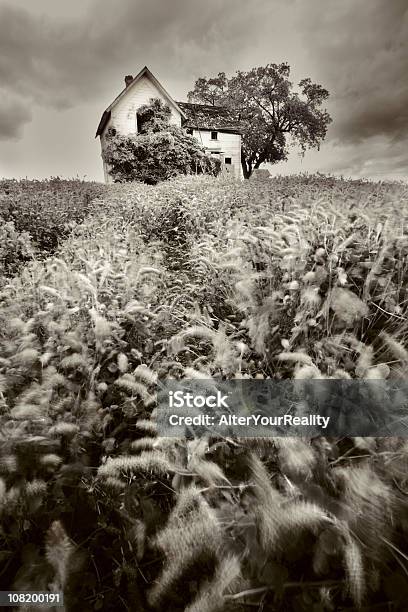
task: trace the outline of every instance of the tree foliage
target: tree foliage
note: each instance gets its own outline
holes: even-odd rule
[[[290,80],[290,67],[286,62],[254,68],[247,72],[239,71],[229,79],[223,71],[213,78],[200,78],[196,81],[194,89],[189,93],[189,98],[199,103],[227,106],[234,113],[242,128],[242,144],[241,161],[245,179],[249,178],[254,170],[265,162],[274,163],[287,159],[289,139],[300,146],[303,152],[308,148],[319,147],[326,134],[331,119],[327,111],[321,108],[322,103],[328,98],[329,92],[320,85],[312,82],[310,78],[302,79],[298,85],[298,91],[293,91],[293,84]]]
[[[156,184],[161,181],[171,178],[179,174],[206,173],[216,175],[220,170],[220,161],[208,156],[195,138],[176,126],[170,124],[171,109],[159,99],[151,99],[149,104],[144,105],[138,109],[138,122],[139,130],[137,134],[125,135],[119,134],[114,128],[110,128],[107,133],[107,146],[104,152],[104,159],[110,167],[110,173],[115,182],[139,181],[149,184]]]

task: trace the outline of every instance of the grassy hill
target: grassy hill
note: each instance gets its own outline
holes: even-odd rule
[[[252,609],[299,611],[402,609],[408,599],[407,443],[404,438],[362,438],[180,439],[158,437],[154,417],[157,385],[168,378],[401,380],[407,377],[408,185],[339,180],[318,175],[246,181],[200,177],[182,178],[153,187],[142,185],[100,185],[74,181],[0,182],[0,350],[0,576],[5,587],[17,590],[64,590],[67,610],[181,610],[207,612]]]

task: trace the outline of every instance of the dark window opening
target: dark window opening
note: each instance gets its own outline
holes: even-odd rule
[[[211,140],[218,140],[218,132],[216,131],[212,131],[211,134]]]
[[[230,157],[225,157],[225,161],[224,159],[225,164],[232,164],[232,158]]]
[[[137,126],[137,131],[139,134],[142,130],[143,122],[141,117],[139,113],[136,114]]]

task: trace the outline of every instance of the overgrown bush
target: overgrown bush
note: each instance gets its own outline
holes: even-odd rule
[[[3,588],[22,590],[64,590],[66,610],[182,610],[204,612],[247,610],[248,606],[280,611],[402,609],[408,597],[405,562],[408,552],[407,491],[408,446],[404,438],[364,438],[180,439],[158,437],[155,419],[156,390],[169,378],[296,378],[400,379],[408,376],[406,273],[407,268],[406,185],[340,181],[317,176],[288,178],[242,184],[231,179],[185,177],[156,186],[116,185],[98,200],[98,211],[79,225],[52,258],[31,262],[0,291],[0,571]],[[184,255],[177,268],[175,257],[169,262],[168,244],[173,242]],[[182,240],[174,240],[180,226]]]
[[[170,124],[170,109],[158,99],[152,99],[150,104],[139,109],[141,129],[138,133],[124,136],[114,128],[107,129],[107,145],[103,153],[104,159],[109,167],[109,172],[115,182],[125,182],[138,181],[153,185],[181,174],[219,174],[221,167],[221,161],[205,154],[205,150],[199,144],[198,140],[177,126]]]

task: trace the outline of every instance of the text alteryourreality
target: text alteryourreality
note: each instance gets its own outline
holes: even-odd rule
[[[241,416],[229,414],[218,416],[203,414],[192,416],[173,414],[168,416],[168,422],[170,426],[205,426],[209,427],[220,426],[240,426],[251,427],[264,426],[277,427],[281,426],[294,427],[299,426],[320,427],[325,430],[330,420],[330,417],[324,417],[320,415],[314,414],[299,416],[288,414],[277,416],[269,416],[255,415]]]

